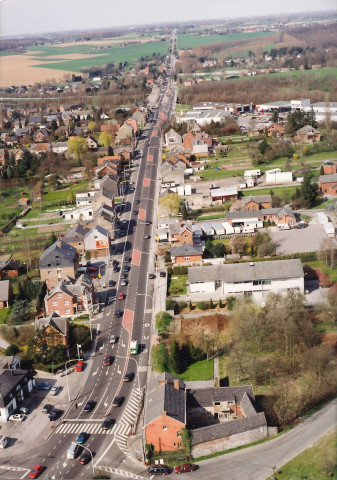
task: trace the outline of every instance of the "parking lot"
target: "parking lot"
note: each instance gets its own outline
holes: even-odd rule
[[[307,228],[286,230],[278,230],[277,227],[271,228],[270,233],[273,241],[276,245],[276,255],[283,255],[295,253],[318,251],[322,242],[328,238],[322,226],[317,224],[307,226]]]

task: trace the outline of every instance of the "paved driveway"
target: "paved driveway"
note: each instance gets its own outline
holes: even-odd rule
[[[304,229],[279,230],[275,229],[271,229],[270,233],[273,241],[276,245],[276,254],[281,255],[304,252],[310,252],[319,250],[321,243],[328,238],[322,226],[316,224],[310,225]]]

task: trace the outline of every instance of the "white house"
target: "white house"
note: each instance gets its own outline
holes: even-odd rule
[[[294,289],[304,294],[304,273],[300,259],[293,259],[289,260],[264,261],[255,263],[224,264],[208,266],[190,267],[188,270],[189,293],[207,293],[219,296],[236,296],[240,295],[251,296],[255,299],[260,300],[271,292],[284,294]]]
[[[60,154],[65,153],[68,149],[68,142],[52,142],[51,145],[52,151],[55,153]]]
[[[266,171],[266,184],[275,184],[292,183],[293,181],[293,177],[292,172],[283,172],[279,169],[277,168],[272,170]]]
[[[71,210],[64,211],[62,217],[63,215],[63,219],[69,220],[73,220],[84,221],[91,220],[93,217],[93,207],[91,206],[84,206],[86,207],[82,207]]]
[[[82,207],[90,205],[93,203],[93,199],[98,190],[92,190],[88,191],[78,191],[76,194],[76,206],[78,207]]]
[[[105,257],[109,256],[110,246],[110,232],[102,227],[98,225],[88,231],[84,238],[84,243],[85,251],[90,253],[92,258]]]
[[[0,422],[6,422],[11,414],[13,414],[18,407],[20,402],[32,391],[35,383],[32,370],[8,369],[0,368]]]

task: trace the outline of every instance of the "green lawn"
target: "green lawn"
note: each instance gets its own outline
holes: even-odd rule
[[[188,275],[177,275],[173,274],[170,278],[170,283],[168,289],[168,295],[186,295],[187,291],[186,283],[188,278]]]
[[[89,185],[89,181],[83,181],[78,184],[73,184],[64,188],[52,191],[45,190],[45,192],[42,199],[42,203],[45,208],[49,204],[67,201],[71,200],[69,199],[72,191],[75,195],[77,191],[79,191],[87,189]]]
[[[199,176],[204,180],[206,181],[215,179],[220,178],[227,178],[237,176],[241,176],[243,175],[245,170],[221,170],[223,169],[218,170],[215,168],[211,168],[213,169],[206,169],[201,172],[197,172],[197,176]],[[221,163],[220,165],[219,163],[219,169],[220,167]]]
[[[257,195],[265,195],[270,194],[271,189],[272,190],[274,194],[282,198],[285,194],[286,195],[290,198],[294,195],[296,190],[300,185],[294,186],[285,187],[285,186],[278,187],[278,186],[271,185],[270,187],[259,189],[245,190],[242,192],[244,196]]]
[[[293,459],[278,470],[276,476],[278,480],[321,480],[331,478],[336,478],[337,474],[337,461],[336,457],[337,445],[337,441],[336,430],[332,430],[326,434],[315,444],[311,447],[307,449]],[[271,475],[270,480],[273,478]]]
[[[208,361],[206,359],[194,363],[187,368],[184,373],[177,375],[180,378],[185,381],[199,381],[208,380],[213,378],[213,359]]]
[[[9,311],[9,308],[2,308],[4,309],[0,309],[0,324],[4,324],[5,322],[6,317]]]

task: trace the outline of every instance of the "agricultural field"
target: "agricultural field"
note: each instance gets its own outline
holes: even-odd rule
[[[13,84],[32,83],[39,81],[44,81],[51,78],[60,79],[67,73],[79,73],[81,69],[111,63],[128,62],[129,66],[134,64],[139,58],[147,56],[151,57],[153,53],[164,55],[168,50],[168,41],[155,40],[145,37],[118,37],[103,42],[71,43],[59,45],[42,45],[30,48],[25,54],[0,56],[1,73],[0,78],[0,88]],[[133,45],[121,46],[125,41],[134,41],[142,42]]]
[[[231,42],[239,40],[248,40],[256,38],[270,35],[270,32],[252,32],[246,33],[240,32],[242,33],[234,33],[223,35],[215,34],[217,35],[204,35],[182,34],[177,34],[177,43],[179,49],[187,49],[218,43]]]

